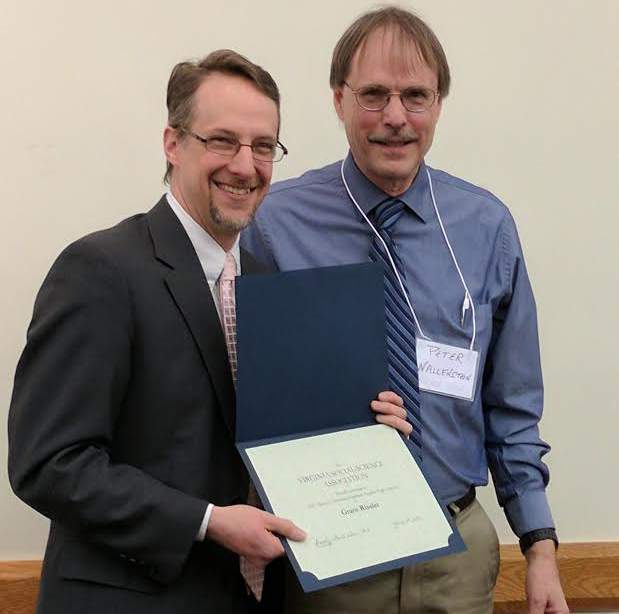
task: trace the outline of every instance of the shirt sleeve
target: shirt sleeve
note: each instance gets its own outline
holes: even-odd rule
[[[549,471],[541,459],[551,448],[540,438],[538,424],[542,416],[543,400],[543,388],[535,303],[516,229],[513,219],[508,213],[502,224],[500,242],[501,247],[497,273],[503,281],[503,292],[494,305],[493,332],[486,362],[482,392],[486,433],[486,451],[499,503],[503,507],[511,527],[519,537],[530,530],[554,526],[545,491],[549,478]]]
[[[213,508],[213,504],[209,503],[205,513],[200,527],[198,533],[196,537],[196,541],[204,541],[208,527],[208,526]]]

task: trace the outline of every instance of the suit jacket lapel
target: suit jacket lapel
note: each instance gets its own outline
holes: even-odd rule
[[[170,268],[164,276],[164,281],[183,316],[199,349],[202,359],[209,374],[221,408],[223,418],[233,439],[235,438],[235,394],[227,354],[225,339],[211,292],[192,244],[178,219],[168,204],[165,195],[154,208],[147,214],[149,227],[155,250],[155,257]]]

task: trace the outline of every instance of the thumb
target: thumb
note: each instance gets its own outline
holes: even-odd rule
[[[290,520],[271,515],[266,527],[271,531],[283,537],[285,537],[294,541],[304,541],[306,534],[303,530],[298,527]]]

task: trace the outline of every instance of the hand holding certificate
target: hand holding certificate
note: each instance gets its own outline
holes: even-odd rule
[[[237,286],[239,374],[237,414],[237,443],[266,509],[289,519],[308,533],[305,542],[284,544],[304,591],[315,590],[465,548],[445,509],[439,505],[406,443],[393,428],[375,424],[367,405],[387,383],[387,363],[385,343],[382,272],[372,264],[292,272],[271,276],[240,279]]]
[[[351,571],[380,565],[432,550],[448,547],[452,529],[401,437],[390,426],[372,425],[249,448],[246,452],[275,514],[292,519],[307,532],[307,540],[299,543],[290,542],[290,547],[301,570],[322,580],[343,575]]]

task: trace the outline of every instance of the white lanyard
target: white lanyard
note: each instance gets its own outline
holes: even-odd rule
[[[464,323],[466,312],[470,306],[472,313],[473,330],[469,350],[473,350],[476,336],[476,327],[475,306],[445,230],[436,201],[434,193],[432,180],[427,167],[425,170],[427,175],[431,198],[443,236],[459,276],[464,289],[464,296],[461,313],[461,324]],[[420,336],[429,341],[432,341],[423,331],[401,278],[389,249],[381,236],[357,202],[349,187],[344,174],[345,158],[341,164],[340,171],[341,177],[345,188],[350,199],[382,244],[388,257],[391,266],[395,274]]]

